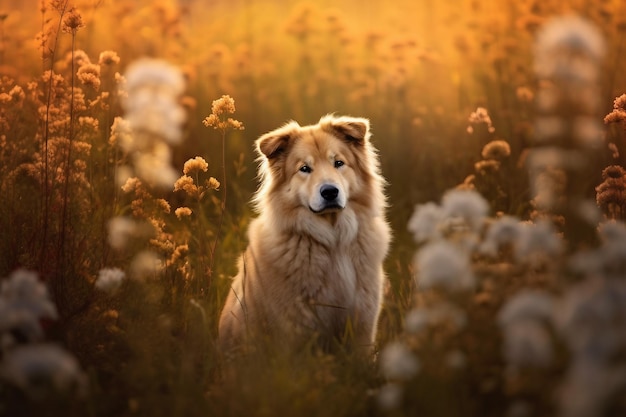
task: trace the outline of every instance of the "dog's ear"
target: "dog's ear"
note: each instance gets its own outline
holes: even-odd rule
[[[283,154],[287,151],[293,139],[296,130],[300,126],[295,122],[290,122],[289,124],[263,135],[256,141],[259,152],[269,160],[274,159]]]
[[[369,120],[364,118],[343,116],[342,117],[326,116],[319,122],[322,126],[326,125],[330,127],[339,134],[346,140],[357,145],[363,145],[370,135],[369,127]]]

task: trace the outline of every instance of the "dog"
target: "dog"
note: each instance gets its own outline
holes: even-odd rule
[[[252,200],[259,215],[250,223],[248,231],[248,246],[238,262],[239,271],[233,281],[219,320],[218,341],[222,351],[231,352],[245,345],[253,345],[264,340],[294,349],[313,345],[330,352],[338,346],[346,346],[351,350],[371,352],[374,345],[382,302],[384,281],[383,264],[392,235],[385,217],[386,200],[377,152],[370,141],[370,125],[366,118],[326,115],[315,125],[301,126],[294,121],[261,136],[255,143],[259,159],[260,185]]]

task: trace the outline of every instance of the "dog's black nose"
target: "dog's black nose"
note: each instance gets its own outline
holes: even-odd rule
[[[332,185],[323,185],[320,190],[321,195],[325,201],[332,201],[336,199],[339,193],[339,189]]]

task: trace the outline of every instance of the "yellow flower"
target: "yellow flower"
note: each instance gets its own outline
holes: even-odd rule
[[[511,152],[510,145],[506,141],[502,140],[495,140],[486,144],[483,149],[481,154],[484,159],[488,160],[492,160],[501,161],[506,158],[510,156]]]
[[[175,210],[175,214],[179,220],[182,220],[182,218],[191,216],[192,212],[192,211],[190,208],[186,207],[180,207]]]
[[[190,159],[184,163],[183,174],[188,175],[193,172],[197,171],[201,171],[206,172],[208,169],[208,164],[202,157],[198,156],[197,157]]]
[[[220,183],[216,178],[212,177],[210,177],[208,181],[207,179],[207,186],[209,189],[218,190],[221,184]]]
[[[85,26],[83,22],[82,17],[76,8],[72,7],[68,12],[63,21],[62,28],[63,32],[70,33],[74,36],[79,29]]]
[[[100,53],[99,58],[99,65],[108,65],[106,66],[117,64],[120,62],[120,58],[116,52],[112,51],[104,51]]]
[[[200,198],[200,190],[194,183],[192,177],[184,175],[175,181],[174,187],[174,191],[184,191],[190,196],[196,198]]]
[[[243,130],[244,128],[243,123],[230,117],[222,118],[221,116],[235,113],[235,106],[234,99],[227,95],[223,95],[220,99],[214,100],[212,104],[212,113],[202,121],[206,127],[211,127],[224,131],[229,128],[237,130]]]
[[[76,75],[82,84],[92,86],[94,90],[98,90],[100,86],[101,82],[100,77],[100,69],[99,65],[91,64],[83,64],[78,70]]]

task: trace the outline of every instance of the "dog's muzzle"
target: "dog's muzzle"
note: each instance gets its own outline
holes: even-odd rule
[[[311,211],[318,213],[340,210],[344,208],[341,202],[339,197],[340,191],[335,185],[329,184],[325,184],[320,187],[319,193],[321,198],[318,208],[310,207]]]

